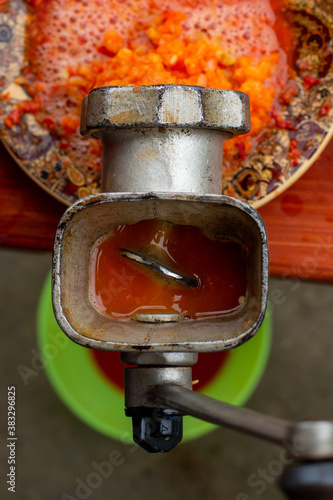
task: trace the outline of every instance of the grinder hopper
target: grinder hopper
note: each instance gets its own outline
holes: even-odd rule
[[[103,145],[102,194],[89,196],[77,202],[66,211],[57,229],[54,251],[53,282],[53,301],[56,318],[64,332],[77,343],[94,348],[124,351],[155,351],[198,352],[229,349],[241,344],[255,334],[262,322],[266,306],[268,274],[268,253],[265,227],[259,214],[244,202],[222,195],[222,147],[226,139],[249,131],[250,125],[248,96],[240,92],[174,85],[138,87],[107,87],[94,89],[83,102],[81,128],[84,135],[100,138]],[[235,312],[221,316],[198,320],[174,321],[169,317],[150,316],[146,321],[121,321],[107,317],[98,311],[89,298],[89,282],[92,248],[99,238],[112,232],[113,228],[119,225],[134,224],[145,219],[156,219],[173,223],[200,227],[221,238],[234,239],[249,248],[247,267],[247,292],[243,306]],[[173,335],[170,341],[170,328]]]

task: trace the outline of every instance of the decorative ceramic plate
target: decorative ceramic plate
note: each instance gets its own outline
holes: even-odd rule
[[[333,135],[333,0],[289,0],[288,7],[298,38],[298,42],[293,54],[293,84],[297,91],[295,96],[283,108],[280,123],[264,131],[256,148],[247,155],[236,171],[224,177],[224,193],[246,201],[257,208],[274,198],[292,184],[311,166]],[[28,112],[24,115],[24,124],[16,123],[9,129],[5,124],[5,120],[17,107],[18,103],[30,98],[20,81],[26,62],[25,41],[29,33],[27,29],[29,12],[26,3],[19,0],[0,0],[0,93],[7,98],[0,100],[0,136],[6,148],[28,175],[55,198],[68,205],[83,197],[100,192],[100,172],[89,165],[79,165],[65,153],[58,140],[53,138],[49,130],[37,122],[33,114]],[[304,68],[310,68],[311,79],[305,77]],[[293,153],[297,150],[297,160]]]

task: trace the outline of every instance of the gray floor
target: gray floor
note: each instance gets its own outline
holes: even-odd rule
[[[7,386],[16,385],[17,395],[17,490],[15,496],[6,491],[1,497],[26,500],[80,499],[113,500],[134,498],[142,500],[153,496],[161,500],[172,499],[280,500],[284,498],[277,486],[281,463],[281,451],[278,447],[226,429],[219,429],[198,440],[183,444],[167,455],[149,455],[139,449],[108,439],[88,427],[76,418],[57,397],[42,371],[26,387],[16,369],[19,364],[30,365],[32,356],[31,350],[36,348],[35,315],[40,289],[52,263],[50,254],[31,253],[1,249],[0,257],[1,334],[2,338],[1,363],[1,407],[2,429],[6,429],[6,402]],[[333,374],[333,285],[273,279],[270,284],[270,295],[273,308],[274,338],[270,360],[265,374],[248,407],[292,419],[317,418],[333,418],[332,380]],[[106,461],[114,450],[115,468],[105,472],[105,477],[91,475],[95,470],[92,462]],[[3,465],[8,455],[8,449],[3,445],[1,452]],[[2,488],[8,466],[2,468]],[[82,485],[87,483],[88,477],[94,487],[88,489]]]

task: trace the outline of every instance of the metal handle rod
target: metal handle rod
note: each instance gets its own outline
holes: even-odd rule
[[[294,424],[288,421],[274,417],[265,415],[254,411],[238,407],[215,399],[174,384],[165,384],[154,387],[150,392],[150,400],[155,403],[162,404],[168,407],[180,410],[187,414],[211,423],[228,427],[280,444],[289,440]]]

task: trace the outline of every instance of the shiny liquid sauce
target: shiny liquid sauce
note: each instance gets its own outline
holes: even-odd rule
[[[177,313],[188,319],[196,319],[226,314],[242,306],[246,298],[247,280],[247,250],[238,243],[210,237],[197,227],[173,224],[156,220],[145,220],[136,224],[117,226],[110,235],[97,241],[92,251],[91,258],[90,299],[95,308],[104,315],[120,319],[133,319],[137,313],[146,314]],[[126,249],[149,258],[183,275],[196,278],[199,283],[198,287],[187,286],[177,282],[122,256],[121,249]]]

